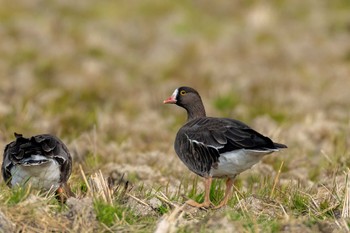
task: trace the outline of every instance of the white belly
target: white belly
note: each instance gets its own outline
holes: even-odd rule
[[[219,158],[218,166],[212,167],[210,172],[211,176],[216,178],[225,177],[229,177],[233,178],[237,175],[246,170],[250,168],[261,160],[264,155],[274,152],[272,151],[260,151],[248,150],[240,149],[242,150],[237,150],[221,154]]]
[[[50,189],[54,190],[58,189],[60,180],[60,167],[56,160],[51,160],[46,163],[38,165],[27,166],[21,165],[14,166],[11,170],[12,179],[11,184],[12,186],[19,185],[24,185],[27,183],[29,183],[35,188],[50,190]]]

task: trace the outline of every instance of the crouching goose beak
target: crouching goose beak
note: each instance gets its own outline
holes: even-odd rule
[[[71,191],[67,190],[67,182],[71,174],[72,166],[72,159],[68,149],[62,141],[53,135],[45,134],[38,135],[27,138],[24,137],[20,134],[15,133],[16,140],[9,143],[5,148],[3,156],[3,160],[1,169],[3,178],[8,186],[11,187],[18,185],[22,186],[28,183],[30,183],[33,188],[44,190],[53,190],[57,192],[60,201],[64,201],[64,196]]]
[[[282,144],[273,142],[270,138],[264,136],[243,123],[237,120],[226,118],[207,117],[201,98],[198,92],[192,88],[188,87],[178,87],[168,99],[164,100],[164,104],[175,104],[183,108],[187,111],[187,123],[182,126],[177,133],[174,145],[175,151],[182,162],[193,172],[205,179],[205,196],[203,203],[198,203],[193,200],[187,201],[187,204],[196,207],[203,207],[207,208],[212,205],[209,195],[212,178],[226,178],[226,190],[223,200],[214,208],[219,208],[226,205],[232,192],[233,181],[236,176],[242,172],[250,168],[257,163],[266,155],[288,146]]]

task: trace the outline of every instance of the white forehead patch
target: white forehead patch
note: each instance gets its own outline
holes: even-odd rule
[[[175,100],[178,94],[178,89],[175,89],[175,90],[172,95],[172,96]]]

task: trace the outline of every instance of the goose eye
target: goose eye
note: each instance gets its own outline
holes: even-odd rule
[[[180,93],[181,95],[185,95],[186,93],[186,91],[185,90],[181,90]]]

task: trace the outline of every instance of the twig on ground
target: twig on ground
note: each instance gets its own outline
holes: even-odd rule
[[[126,195],[130,197],[136,201],[143,205],[151,208],[150,205],[136,197],[128,193]]]
[[[173,203],[167,198],[165,194],[160,191],[156,191],[155,196],[160,200],[164,202],[173,207],[177,208],[179,206]]]

